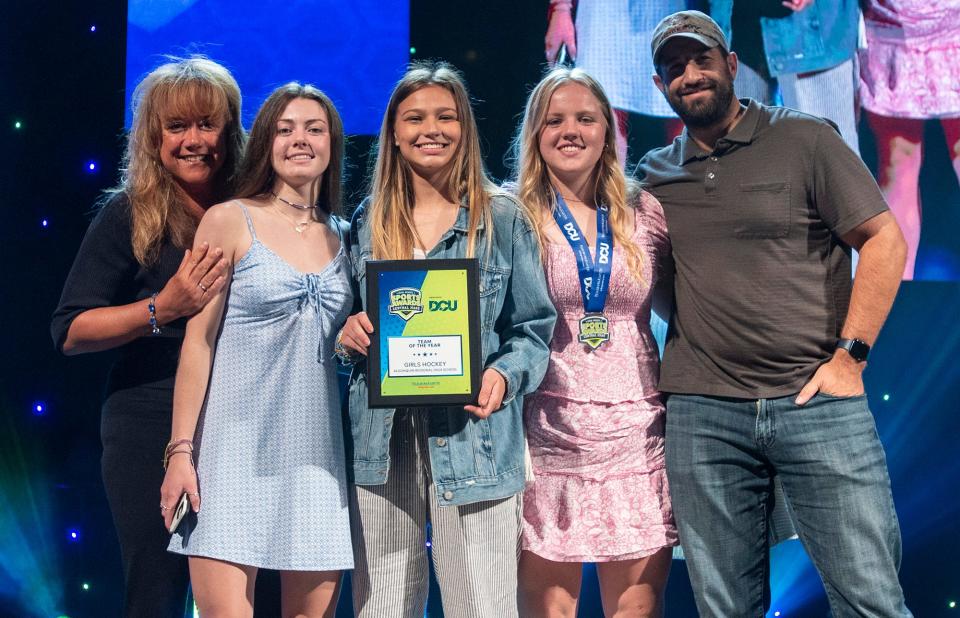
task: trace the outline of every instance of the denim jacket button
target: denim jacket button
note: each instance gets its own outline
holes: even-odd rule
[[[445,500],[452,500],[453,496],[453,492],[448,490],[443,493],[443,496]]]
[[[444,447],[446,444],[446,439],[444,438],[438,438],[436,441],[436,445],[439,447]]]

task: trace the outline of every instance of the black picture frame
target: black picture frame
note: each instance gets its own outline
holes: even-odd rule
[[[479,394],[481,374],[483,369],[479,292],[479,272],[477,259],[456,258],[452,259],[390,260],[370,260],[365,262],[367,314],[374,327],[367,358],[368,392],[368,407],[375,408],[419,407],[476,404]],[[429,272],[443,270],[458,270],[466,272],[465,291],[467,302],[467,316],[468,328],[466,333],[452,333],[438,332],[435,336],[467,334],[468,344],[462,348],[469,356],[470,393],[445,393],[384,395],[382,391],[382,363],[383,355],[381,331],[381,309],[384,305],[382,295],[391,293],[380,285],[381,273],[410,272]],[[423,377],[400,378],[391,379],[423,380]]]

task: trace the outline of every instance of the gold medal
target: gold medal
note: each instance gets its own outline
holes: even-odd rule
[[[610,340],[609,325],[608,319],[602,314],[589,314],[580,319],[578,341],[586,344],[593,350],[597,349],[604,343]]]

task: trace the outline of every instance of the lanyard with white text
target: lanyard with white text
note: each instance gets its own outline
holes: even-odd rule
[[[574,252],[577,262],[581,294],[586,315],[580,320],[579,341],[595,349],[610,339],[608,321],[603,312],[609,289],[613,250],[613,239],[609,224],[609,214],[606,205],[597,205],[597,226],[596,259],[592,259],[587,242],[562,196],[558,193],[556,207],[553,212],[554,218]]]

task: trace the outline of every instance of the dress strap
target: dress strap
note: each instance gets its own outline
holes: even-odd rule
[[[256,235],[252,220],[249,214],[247,207],[239,200],[235,200],[235,202],[240,208],[243,213],[246,220],[247,226],[253,240],[256,240]]]

